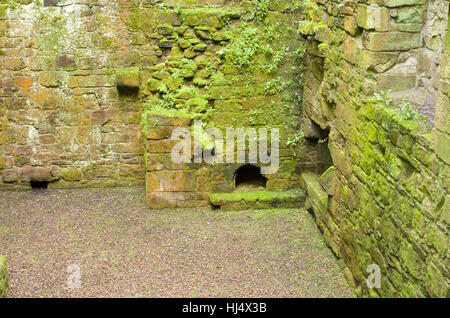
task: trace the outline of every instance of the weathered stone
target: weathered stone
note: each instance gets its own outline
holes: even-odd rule
[[[56,66],[60,68],[73,69],[77,67],[76,64],[75,59],[71,56],[69,56],[64,54],[59,56],[58,55],[56,62]]]
[[[82,177],[81,171],[79,169],[75,168],[64,168],[66,169],[61,169],[59,172],[60,177],[67,181],[80,181]]]
[[[369,32],[365,34],[363,43],[365,47],[369,50],[374,51],[403,51],[420,47],[420,34],[413,33],[399,32],[391,32],[381,33],[373,32]]]
[[[208,100],[207,100],[203,98],[194,98],[188,100],[185,105],[190,109],[198,113],[206,112],[208,104]]]
[[[195,29],[195,33],[197,36],[198,37],[204,40],[211,40],[212,38],[211,34],[211,30],[209,28],[205,27],[196,27]]]
[[[195,183],[195,173],[190,171],[163,171],[159,172],[148,172],[146,177],[148,182],[146,184],[148,192],[188,192],[195,191],[196,186]]]
[[[62,99],[59,93],[59,92],[53,90],[47,89],[49,90],[42,90],[37,93],[34,97],[38,104],[45,110],[54,109],[61,107],[63,103]]]
[[[174,33],[174,29],[172,25],[165,24],[157,27],[157,32],[162,35],[164,36],[168,36]]]
[[[348,62],[354,64],[358,64],[362,50],[362,46],[360,42],[351,37],[347,37],[345,41],[344,40],[343,56]]]
[[[44,0],[44,6],[47,7],[54,6],[58,4],[59,2],[59,0]]]
[[[360,4],[358,6],[357,24],[361,27],[368,30],[374,30],[383,32],[388,30],[389,13],[387,8],[377,6],[373,5],[369,6]]]
[[[4,183],[13,183],[19,180],[19,175],[13,170],[3,170],[2,173],[2,178]]]
[[[450,164],[450,137],[449,135],[437,132],[436,134],[437,144],[437,153],[440,159],[447,163],[448,164]]]
[[[416,74],[412,75],[392,74],[384,73],[386,74],[377,74],[375,77],[378,84],[377,89],[387,91],[385,90],[390,90],[393,92],[403,91],[408,90],[416,86]]]
[[[442,273],[433,262],[430,262],[427,267],[426,272],[425,286],[426,286],[428,292],[431,297],[448,297],[448,292],[449,288],[444,277]]]
[[[397,53],[379,52],[372,52],[365,50],[363,50],[360,61],[360,66],[366,69],[374,71],[378,73],[382,73],[392,67],[396,62],[398,55]]]
[[[62,82],[62,78],[61,73],[57,72],[41,72],[39,76],[39,80],[41,85],[45,87],[57,87],[61,86]]]
[[[395,9],[391,10],[391,14],[390,14],[396,22],[397,23],[417,23],[421,24],[423,22],[422,13],[423,13],[420,7],[402,7],[404,8]]]
[[[135,89],[139,88],[140,82],[140,71],[138,67],[131,67],[133,68],[117,69],[116,72],[116,83],[117,87],[127,89]]]
[[[422,24],[416,23],[391,23],[390,25],[390,29],[393,31],[407,32],[416,33],[420,32],[422,28]]]
[[[423,4],[427,1],[425,0],[382,0],[382,4],[388,7],[398,7],[410,5],[418,5]]]
[[[158,44],[160,48],[165,49],[169,49],[173,47],[174,43],[174,41],[170,40],[163,40],[159,41],[159,44]]]
[[[435,65],[437,59],[436,52],[426,49],[422,49],[418,58],[418,66],[417,70],[418,74],[430,77],[436,72],[436,68],[434,67],[434,63]]]
[[[55,180],[55,178],[52,174],[50,169],[48,168],[36,167],[22,167],[19,172],[20,180],[24,182],[49,182]]]

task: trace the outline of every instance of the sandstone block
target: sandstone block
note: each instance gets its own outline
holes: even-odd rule
[[[147,182],[147,192],[190,192],[195,191],[195,173],[191,171],[180,171],[177,170],[173,171],[159,171],[147,172],[146,178]]]
[[[425,0],[383,0],[382,3],[384,5],[388,7],[397,7],[413,5],[418,5],[423,4],[427,1]]]
[[[388,29],[389,16],[388,9],[386,8],[372,5],[370,6],[360,4],[358,7],[357,21],[357,25],[365,29],[370,30],[383,31],[387,31]]]
[[[59,171],[59,174],[64,180],[69,181],[77,181],[81,180],[82,175],[80,170],[76,168],[66,168]]]
[[[19,172],[20,180],[24,182],[49,182],[55,179],[51,172],[52,171],[48,168],[36,167],[28,167],[30,166],[21,168]]]
[[[116,84],[118,88],[129,89],[138,89],[140,84],[140,71],[138,67],[132,67],[128,68],[118,69],[116,71]]]
[[[420,47],[420,34],[416,33],[398,32],[391,32],[383,33],[373,32],[369,32],[364,35],[364,39],[363,43],[366,49],[373,51],[403,51],[411,49]]]
[[[61,73],[57,72],[41,72],[39,76],[39,81],[42,86],[47,87],[58,87],[60,86],[62,82],[62,78]]]
[[[397,53],[383,52],[374,52],[363,50],[359,66],[363,67],[365,69],[371,70],[376,72],[381,73],[387,70],[393,66],[396,62],[398,55]]]

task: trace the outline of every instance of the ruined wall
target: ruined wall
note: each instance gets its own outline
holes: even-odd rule
[[[335,1],[320,1],[324,8],[323,18],[329,29],[314,38],[327,45],[327,50],[319,51],[315,42],[310,51],[304,103],[305,121],[313,121],[324,127],[331,127],[329,146],[334,166],[319,178],[308,174],[303,176],[309,199],[306,205],[314,214],[328,244],[342,262],[346,275],[361,295],[419,297],[429,296],[448,297],[450,275],[448,271],[449,197],[448,111],[450,106],[448,96],[448,34],[446,46],[441,32],[430,31],[430,25],[436,30],[445,30],[447,23],[448,1],[378,1],[376,5],[360,1],[346,1],[339,6]],[[435,132],[431,134],[422,118],[406,103],[396,105],[392,99],[400,95],[389,96],[381,90],[408,91],[428,88],[439,89]],[[365,281],[369,277],[368,267],[376,263],[381,270],[381,288],[369,289]],[[432,20],[424,20],[431,15],[427,8],[441,8],[432,14]],[[432,61],[420,57],[428,54],[435,56]],[[436,72],[440,65],[440,79]]]
[[[209,164],[193,163],[178,165],[172,164],[171,151],[174,142],[170,141],[171,131],[177,127],[171,124],[170,114],[184,113],[191,119],[180,126],[192,129],[194,118],[205,123],[204,130],[218,127],[226,138],[226,128],[276,128],[280,130],[280,168],[276,174],[268,174],[267,190],[277,190],[299,187],[300,181],[298,171],[316,171],[324,169],[324,163],[317,160],[319,153],[317,144],[301,145],[303,136],[297,135],[300,130],[300,123],[303,70],[293,66],[303,64],[304,43],[297,35],[297,23],[300,16],[299,7],[288,1],[282,2],[250,1],[226,8],[182,8],[178,10],[179,20],[175,23],[160,21],[156,24],[157,42],[161,57],[160,63],[150,68],[145,93],[147,99],[144,109],[145,132],[147,139],[146,162],[148,202],[153,207],[187,206],[208,204],[208,194],[212,192],[232,192],[234,188],[234,173],[243,164],[238,162]],[[141,20],[145,21],[148,13],[141,11]],[[180,122],[179,116],[174,122]],[[136,27],[141,23],[137,20]]]
[[[118,94],[115,79],[115,68],[148,64],[155,58],[153,49],[137,39],[127,26],[129,19],[129,3],[124,1],[6,1],[0,5],[0,187],[5,189],[28,188],[30,179],[52,180],[51,187],[119,185],[140,184],[144,182],[143,145],[141,133],[141,104],[137,96],[122,96]],[[39,171],[27,168],[31,166],[44,168]]]
[[[49,187],[117,186],[144,183],[144,162],[143,111],[156,107],[167,109],[184,109],[197,114],[211,127],[279,127],[282,131],[281,150],[283,166],[279,174],[268,183],[283,188],[298,185],[299,179],[293,171],[322,171],[329,165],[328,154],[322,155],[323,147],[313,143],[298,148],[303,136],[299,135],[303,70],[292,65],[302,65],[303,43],[297,36],[298,5],[290,1],[120,1],[1,1],[0,9],[0,188],[5,189],[29,188],[29,181],[51,181]]]

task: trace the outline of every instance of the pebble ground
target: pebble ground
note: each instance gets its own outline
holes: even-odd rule
[[[326,246],[310,214],[300,209],[224,212],[206,209],[180,209],[153,211],[146,207],[143,188],[114,188],[113,189],[51,190],[45,193],[19,192],[0,192],[0,254],[6,256],[10,283],[10,297],[352,297],[352,291],[348,286],[334,256]],[[67,288],[69,283],[76,283],[79,276],[82,288]],[[79,266],[79,274],[67,270]]]

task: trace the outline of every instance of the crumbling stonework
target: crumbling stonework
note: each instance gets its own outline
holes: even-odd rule
[[[76,187],[144,184],[142,128],[140,124],[142,104],[137,96],[121,95],[116,88],[115,69],[143,65],[154,56],[152,50],[133,38],[133,34],[127,27],[129,4],[125,1],[39,1],[21,1],[12,6],[13,1],[1,1],[0,9],[0,188],[5,189],[29,188],[29,170],[39,168],[46,169],[46,178],[38,178],[50,182],[49,187]]]
[[[22,172],[36,166],[50,170],[48,180],[50,188],[101,186],[120,186],[144,183],[144,164],[143,111],[156,106],[186,108],[200,115],[209,126],[224,127],[277,127],[281,128],[282,165],[280,173],[268,183],[283,188],[299,186],[299,176],[292,171],[324,171],[329,165],[328,157],[321,154],[325,148],[313,142],[299,148],[300,108],[302,70],[291,65],[302,64],[301,39],[295,35],[299,9],[288,2],[272,2],[267,6],[255,7],[253,2],[208,1],[208,6],[202,1],[158,1],[154,2],[100,1],[93,3],[89,1],[23,1],[15,5],[0,3],[2,24],[0,50],[1,71],[0,88],[0,187],[4,189],[28,189],[30,178],[21,178]],[[262,19],[269,19],[265,27],[257,23]]]
[[[43,182],[54,188],[75,187],[146,185],[148,206],[154,208],[222,205],[235,210],[244,202],[250,208],[274,207],[282,197],[292,206],[305,206],[313,212],[329,246],[340,260],[346,275],[359,294],[365,296],[449,296],[448,246],[449,230],[449,71],[448,0],[319,0],[324,25],[303,38],[298,34],[300,20],[306,17],[301,1],[229,1],[225,0],[85,1],[0,1],[0,189],[29,189],[31,182]],[[280,170],[267,176],[266,193],[234,194],[236,172],[243,163],[174,163],[171,157],[173,129],[185,128],[192,133],[194,120],[203,120],[206,128],[280,128]],[[368,268],[373,263],[381,269],[381,288],[367,288]],[[405,96],[428,118],[428,128],[407,103],[400,108],[392,107]]]
[[[174,165],[171,161],[171,149],[175,143],[170,140],[171,132],[178,126],[169,122],[173,121],[192,130],[194,118],[202,121],[206,125],[202,129],[219,128],[226,136],[226,128],[277,128],[280,132],[279,152],[280,156],[280,167],[276,174],[268,174],[267,190],[278,190],[298,188],[300,184],[299,171],[323,172],[330,164],[326,155],[321,154],[322,147],[313,141],[302,145],[302,140],[295,141],[296,134],[301,128],[300,113],[303,69],[291,65],[302,64],[303,42],[297,35],[296,27],[299,16],[299,8],[291,7],[289,2],[270,5],[255,18],[258,9],[250,2],[245,5],[226,8],[181,8],[176,14],[169,9],[157,15],[162,18],[154,26],[154,45],[159,51],[159,63],[141,73],[147,84],[144,93],[147,100],[144,107],[144,132],[147,137],[146,161],[148,202],[151,207],[209,205],[208,194],[212,192],[231,192],[235,189],[234,174],[243,163],[229,163]],[[153,11],[141,11],[134,27],[139,31],[141,24]],[[179,112],[189,114],[191,121],[175,116]],[[175,119],[166,116],[173,111]],[[172,18],[164,20],[167,15]],[[262,23],[263,18],[269,22]]]
[[[325,11],[323,18],[327,23],[327,30],[315,38],[327,43],[327,51],[318,51],[316,42],[309,52],[305,87],[304,120],[312,120],[321,126],[330,128],[329,146],[334,166],[319,178],[310,174],[304,174],[303,179],[308,198],[305,206],[313,212],[329,246],[341,260],[347,276],[362,296],[449,297],[448,251],[449,227],[448,185],[449,175],[448,112],[449,108],[448,89],[448,33],[444,51],[443,31],[447,23],[448,3],[439,1],[385,1],[377,4],[349,1],[343,6],[335,6],[334,1],[320,1]],[[380,91],[390,89],[398,92],[397,97],[422,87],[429,90],[439,90],[434,134],[430,134],[422,127],[417,114],[408,112],[408,107],[397,109],[388,106],[393,102]],[[368,269],[371,264],[377,264],[381,271],[381,288],[369,289],[366,281],[371,273]],[[440,81],[434,72],[425,76],[419,69],[431,72],[441,67]],[[442,8],[432,14],[432,20],[425,21],[431,14],[427,9]],[[429,54],[433,56],[432,62],[423,57]],[[440,32],[430,31],[431,25]]]

